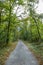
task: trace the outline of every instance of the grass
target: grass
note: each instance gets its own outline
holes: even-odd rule
[[[17,42],[13,42],[15,43],[9,43],[8,46],[4,47],[5,48],[0,49],[0,65],[5,65],[5,62],[6,60],[9,56],[12,50],[13,51],[15,49]]]
[[[39,45],[36,44],[35,46],[35,43],[30,43],[26,41],[24,41],[24,42],[32,52],[36,57],[38,59],[39,63],[39,65],[43,65],[43,43],[42,43]]]

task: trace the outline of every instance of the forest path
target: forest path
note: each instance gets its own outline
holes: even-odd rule
[[[11,53],[9,57],[5,63],[5,65],[39,65],[37,59],[35,57],[27,47],[23,42],[19,40],[17,45],[14,51],[12,52]]]

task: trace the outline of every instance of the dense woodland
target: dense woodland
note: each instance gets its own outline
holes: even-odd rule
[[[19,39],[26,40],[28,40],[30,42],[40,42],[36,44],[40,45],[42,43],[39,43],[43,41],[43,13],[41,14],[36,13],[36,11],[35,11],[37,7],[38,6],[35,7],[36,4],[37,6],[38,2],[40,1],[36,0],[26,0],[28,2],[26,3],[25,4],[25,0],[2,0],[0,2],[0,47],[6,46],[9,42],[13,42]],[[18,5],[21,6],[19,5],[24,6],[25,6],[25,8],[24,13],[21,14],[25,15],[27,9],[27,12],[29,12],[27,17],[23,18],[22,15],[18,16],[17,17],[16,13],[13,12],[14,8]],[[17,9],[18,11],[19,6]],[[19,19],[20,16],[21,19]]]
[[[36,11],[38,7],[39,0],[0,0],[0,65],[5,65],[5,62],[12,50],[13,51],[14,50],[18,41],[18,40],[22,40],[27,46],[34,54],[37,58],[39,62],[40,65],[43,65],[43,13],[37,13]],[[24,8],[24,13],[23,11],[20,15],[21,10],[22,12]],[[22,10],[19,9],[22,7]],[[19,10],[19,14],[18,12]]]

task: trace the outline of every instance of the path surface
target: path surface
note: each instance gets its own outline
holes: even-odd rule
[[[27,47],[22,41],[18,41],[18,44],[15,49],[10,55],[6,62],[5,61],[5,65],[39,65],[37,60],[31,52]]]

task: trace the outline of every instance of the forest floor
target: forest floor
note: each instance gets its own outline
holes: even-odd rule
[[[17,41],[13,43],[9,43],[6,47],[0,49],[0,65],[5,65],[5,62],[7,58],[8,58],[10,54],[15,48],[17,44]]]
[[[34,45],[34,43],[30,43],[27,41],[23,41],[28,47],[31,51],[36,57],[38,60],[40,64],[41,65],[43,65],[43,44],[42,42],[40,46]],[[17,41],[13,43],[9,43],[9,45],[1,49],[0,50],[0,65],[4,65],[5,61],[9,56],[10,54],[15,48],[17,44]]]

